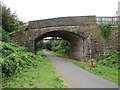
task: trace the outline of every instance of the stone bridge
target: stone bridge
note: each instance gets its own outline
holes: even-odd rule
[[[23,46],[28,47],[29,51],[35,53],[36,47],[36,43],[46,37],[60,37],[68,41],[69,41],[71,50],[70,51],[70,58],[78,60],[86,60],[94,58],[94,59],[97,58],[102,55],[106,53],[108,50],[107,51],[104,44],[104,40],[101,34],[100,28],[97,26],[96,21],[96,17],[94,16],[78,16],[76,17],[64,17],[48,19],[32,21],[29,21],[29,29],[24,31],[20,31],[12,34],[10,35],[10,39],[14,41],[18,44]],[[111,52],[115,49],[116,43],[114,47],[112,47],[112,51],[109,52]]]

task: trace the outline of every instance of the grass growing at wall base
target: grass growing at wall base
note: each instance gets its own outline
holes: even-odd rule
[[[45,60],[42,61],[44,62],[36,61],[37,65],[37,67],[31,67],[27,69],[26,68],[23,72],[22,70],[21,73],[19,73],[8,78],[4,78],[3,81],[3,88],[65,88],[68,86],[63,85],[63,80],[60,79],[60,75],[59,77],[58,75],[55,68],[52,65],[50,60],[40,57]]]
[[[86,62],[74,61],[76,60],[71,60],[72,63],[82,68],[83,69],[88,71],[98,76],[108,80],[112,82],[117,84],[118,85],[119,84],[120,85],[118,81],[118,69],[114,67],[111,68],[103,65],[97,64],[97,67],[95,68],[87,69],[84,67],[90,64]]]

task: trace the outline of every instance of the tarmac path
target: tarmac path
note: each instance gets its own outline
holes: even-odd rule
[[[77,66],[76,66],[69,62],[69,59],[65,58],[58,57],[52,54],[45,51],[43,52],[46,54],[47,58],[51,59],[53,64],[56,68],[57,70],[60,74],[70,87],[71,88],[118,88],[118,86],[113,83],[108,81],[104,79],[94,75],[91,73],[84,70]]]

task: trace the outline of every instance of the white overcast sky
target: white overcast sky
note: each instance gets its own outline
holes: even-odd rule
[[[19,19],[25,22],[32,21],[30,20],[35,20],[51,18],[57,17],[72,16],[85,16],[89,15],[104,16],[116,16],[116,12],[118,9],[118,1],[120,1],[120,0],[1,0],[4,4],[11,8],[12,12],[15,12],[15,10],[17,14]]]

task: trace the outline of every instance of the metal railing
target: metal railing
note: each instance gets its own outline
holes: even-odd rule
[[[111,17],[96,17],[96,22],[99,23],[109,23],[116,24],[120,23],[120,16],[115,16]]]

